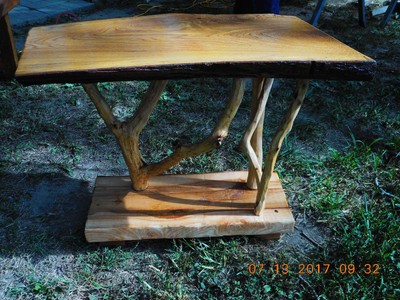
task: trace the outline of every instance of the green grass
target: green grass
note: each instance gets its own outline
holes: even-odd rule
[[[344,83],[326,83],[314,84],[299,120],[284,145],[277,167],[296,216],[302,216],[317,228],[324,228],[325,233],[322,242],[314,242],[310,251],[250,237],[213,238],[131,243],[123,247],[99,247],[86,245],[76,233],[63,238],[37,226],[53,221],[51,215],[29,220],[33,233],[27,236],[20,233],[27,230],[20,219],[26,217],[19,207],[29,193],[17,194],[6,184],[1,195],[0,210],[6,217],[0,220],[4,228],[0,235],[3,240],[0,256],[7,264],[24,263],[20,269],[14,270],[15,278],[5,291],[8,298],[67,299],[71,297],[94,299],[315,299],[394,299],[399,298],[398,277],[400,268],[398,235],[400,182],[399,173],[400,147],[396,133],[400,129],[397,115],[391,114],[389,103],[370,102],[366,99],[350,107],[345,104],[357,95]],[[53,171],[74,178],[76,168],[87,160],[96,160],[99,154],[106,166],[121,159],[113,137],[107,133],[91,105],[82,95],[81,89],[74,85],[62,87],[43,86],[31,96],[31,90],[18,89],[13,85],[2,94],[6,97],[17,91],[31,110],[21,124],[28,124],[23,132],[15,122],[24,113],[2,100],[2,117],[9,129],[16,130],[17,139],[9,139],[9,145],[2,144],[2,173],[11,170],[30,170],[28,154],[46,157]],[[143,133],[144,151],[152,161],[159,159],[173,146],[174,139],[183,137],[186,142],[192,142],[205,135],[211,129],[222,106],[222,101],[215,101],[225,94],[219,87],[229,88],[229,80],[220,80],[216,86],[211,79],[171,82],[153,115],[150,124]],[[184,161],[169,172],[178,173],[190,172],[194,173],[246,168],[246,158],[235,148],[244,129],[249,111],[249,93],[233,124],[230,137],[220,150]],[[101,87],[110,98],[111,105],[123,117],[129,114],[137,104],[147,85],[142,83],[134,84],[107,83]],[[317,110],[324,111],[323,116],[339,128],[345,128],[346,141],[338,147],[309,145],[308,140],[320,143],[328,126],[313,118]],[[290,90],[273,92],[267,121],[274,127],[287,103],[286,99],[278,104],[276,99],[288,97]],[[68,117],[84,122],[73,121],[73,132],[81,131],[86,140],[79,140],[67,130],[65,117],[53,113],[59,106],[74,112]],[[370,136],[346,133],[351,128],[346,118],[355,118],[361,125],[376,131]],[[331,265],[328,273],[299,274],[302,264],[315,268],[325,262]],[[76,93],[77,102],[68,102],[69,96],[65,99],[45,100],[44,95],[55,93],[58,89],[68,95]],[[345,86],[336,97],[318,100],[322,91]],[[261,273],[249,274],[249,264],[264,265]],[[52,137],[42,142],[43,132],[52,123]],[[92,147],[100,144],[112,150],[102,154]],[[31,98],[43,95],[37,111]],[[357,273],[339,272],[356,265]],[[380,274],[363,274],[370,266]],[[164,138],[160,139],[157,131],[161,121]],[[31,182],[39,182],[42,178],[32,175]],[[266,142],[272,132],[271,128],[266,128]],[[386,124],[387,131],[379,130],[381,124]],[[280,266],[281,273],[276,273],[276,263]],[[49,115],[41,118],[42,109]],[[1,133],[7,139],[10,131]],[[210,120],[205,123],[203,116],[208,116]],[[286,263],[290,272],[284,273]],[[204,101],[205,94],[212,101]],[[27,138],[28,133],[36,138]],[[121,160],[118,165],[124,168]]]
[[[289,248],[285,252],[269,250],[267,242],[245,237],[173,240],[164,242],[160,255],[141,248],[140,243],[121,247],[91,247],[84,253],[78,254],[70,263],[68,276],[54,277],[31,270],[28,274],[20,274],[24,287],[11,287],[8,292],[9,297],[35,297],[39,299],[61,299],[68,293],[74,294],[73,286],[91,299],[129,299],[132,294],[147,299],[247,299],[252,297],[258,299],[308,299],[312,298],[329,299],[395,299],[399,298],[398,277],[400,268],[398,231],[400,198],[398,161],[391,160],[387,163],[387,150],[355,140],[342,153],[331,148],[327,157],[317,162],[305,159],[285,175],[286,180],[298,182],[298,176],[306,181],[306,191],[292,192],[296,202],[311,219],[321,222],[331,230],[330,239],[310,253],[299,255]],[[317,264],[330,263],[329,273],[299,274],[302,264],[317,266]],[[264,264],[261,274],[249,274],[248,264]],[[288,264],[289,274],[276,274],[275,264]],[[385,189],[395,182],[393,196],[383,195],[380,188]],[[295,152],[286,158],[285,165],[299,160]],[[351,275],[350,268],[346,273],[344,266],[356,265],[357,272]],[[115,282],[114,275],[121,280],[126,276],[134,282]],[[365,274],[369,266],[380,274]],[[142,264],[134,263],[142,255]],[[379,187],[374,184],[375,178],[379,178]],[[45,244],[46,239],[34,242]]]
[[[399,296],[398,279],[400,268],[400,263],[398,250],[400,245],[398,233],[400,196],[399,173],[399,163],[400,153],[397,148],[395,159],[389,159],[389,152],[387,148],[374,147],[374,144],[368,145],[360,141],[354,140],[353,144],[343,151],[331,149],[329,157],[317,165],[313,162],[305,163],[300,169],[296,169],[296,173],[306,177],[309,184],[305,190],[298,194],[300,204],[310,216],[328,225],[332,230],[332,241],[324,248],[312,256],[312,261],[322,262],[328,261],[337,268],[342,264],[353,264],[358,267],[367,264],[379,264],[379,274],[342,274],[338,271],[330,273],[329,276],[314,276],[313,282],[317,281],[321,288],[318,292],[337,299],[395,299]],[[385,195],[381,189],[390,190],[390,195]],[[379,186],[375,183],[377,178]],[[392,145],[384,145],[390,148]]]
[[[370,146],[357,141],[354,145],[349,146],[343,154],[333,149],[327,158],[316,165],[312,161],[304,164],[302,169],[296,169],[294,176],[298,173],[311,179],[306,192],[298,195],[298,199],[307,214],[319,221],[323,220],[332,230],[331,239],[317,251],[304,257],[297,257],[295,252],[283,253],[265,253],[252,251],[250,255],[245,252],[246,239],[215,239],[174,241],[172,249],[168,250],[170,261],[167,273],[161,272],[153,283],[152,294],[168,290],[173,279],[179,285],[192,286],[191,297],[197,294],[210,299],[248,299],[248,297],[278,299],[295,299],[313,297],[317,295],[323,299],[395,299],[399,296],[398,277],[400,269],[398,227],[399,220],[398,211],[400,197],[384,197],[373,183],[373,179],[384,170],[389,181],[382,179],[381,184],[390,183],[392,179],[399,181],[398,174],[399,170],[396,164],[384,165],[378,157],[382,157],[380,151],[373,151]],[[300,264],[310,264],[315,265],[329,262],[331,270],[326,274],[298,274],[301,269]],[[251,275],[247,270],[247,263],[264,264],[264,270],[259,274]],[[289,274],[275,274],[274,263],[289,265],[290,270]],[[357,273],[353,274],[350,268],[347,272],[344,266],[356,265]],[[358,168],[371,171],[370,176],[360,173]],[[353,189],[347,184],[355,182],[359,190]],[[393,194],[400,195],[398,187]],[[380,274],[373,274],[375,270]]]
[[[122,246],[89,245],[84,241],[83,227],[96,175],[127,175],[127,170],[114,138],[108,131],[81,87],[75,84],[22,87],[17,82],[0,83],[0,298],[11,299],[374,299],[399,299],[400,256],[399,252],[400,190],[400,105],[398,101],[399,71],[399,20],[392,20],[384,30],[377,29],[378,20],[368,20],[368,29],[361,29],[349,14],[335,14],[334,18],[321,18],[321,28],[378,60],[378,74],[372,82],[343,82],[313,81],[302,109],[289,136],[285,141],[276,166],[296,219],[296,230],[290,235],[284,235],[280,241],[267,241],[254,237],[232,237],[129,242]],[[231,83],[230,79],[198,79],[170,81],[140,138],[144,158],[148,161],[160,160],[171,151],[176,143],[194,142],[206,136],[213,127],[224,102]],[[218,150],[185,160],[168,172],[173,173],[196,173],[247,169],[247,159],[236,147],[245,129],[250,111],[250,92],[248,92],[232,124],[229,136]],[[135,110],[148,85],[142,82],[99,84],[115,114],[123,119]],[[294,81],[277,79],[278,86],[273,89],[266,118],[265,141],[266,146],[292,95]],[[36,204],[38,185],[51,192],[40,194],[49,201]],[[303,265],[314,272],[301,274]],[[250,274],[249,265],[256,267],[255,274]],[[330,266],[326,275],[324,263]]]
[[[16,271],[19,280],[7,288],[6,295],[10,298],[68,299],[70,295],[92,299],[130,299],[139,297],[143,299],[295,299],[395,299],[399,297],[398,278],[400,265],[398,232],[400,197],[399,159],[400,155],[398,140],[389,133],[371,142],[359,140],[353,135],[347,138],[347,144],[338,149],[329,147],[323,151],[311,154],[303,145],[308,135],[318,137],[325,127],[307,129],[307,122],[301,121],[300,126],[294,128],[291,137],[286,141],[277,167],[295,211],[317,226],[329,229],[328,239],[311,251],[298,253],[298,249],[289,247],[280,248],[275,243],[244,237],[174,240],[155,243],[158,250],[148,241],[145,246],[130,244],[124,247],[94,247],[86,245],[78,238],[68,261],[64,262],[59,253],[67,244],[61,242],[49,243],[55,236],[36,229],[36,234],[25,240],[17,239],[21,227],[16,223],[6,227],[6,237],[15,244],[30,248],[32,257],[24,259],[28,266]],[[57,171],[73,176],[72,170],[92,148],[58,132],[58,144],[37,142],[23,138],[15,144],[5,158],[3,171],[16,164],[22,164],[27,153],[42,150],[52,157],[50,161]],[[245,167],[245,157],[238,154],[235,146],[241,135],[241,130],[233,132],[230,142],[219,150],[185,161],[172,171],[176,173],[221,171],[227,168],[238,169]],[[193,81],[180,81],[169,89],[177,89],[184,95],[182,99],[172,98],[173,92],[167,90],[153,116],[154,123],[161,117],[172,124],[165,126],[166,133],[182,130],[175,118],[177,112],[186,109],[195,113],[196,109],[187,104],[184,90],[193,85]],[[143,137],[148,143],[146,150],[150,152],[155,148],[168,150],[172,140],[161,141],[155,136],[155,124],[150,124]],[[57,266],[46,266],[49,247],[55,251],[63,271],[56,275],[35,270],[31,265],[38,259],[43,261],[39,268],[48,272]],[[299,274],[302,264],[315,266],[328,262],[331,268],[327,274]],[[389,117],[386,109],[375,109],[376,113],[364,117],[376,124],[384,119],[397,129],[397,121]],[[14,222],[18,221],[18,211],[4,194],[0,207]],[[113,96],[114,108],[124,99],[120,84],[109,84],[107,88]],[[201,137],[205,129],[202,120],[193,117],[191,129]],[[212,103],[201,107],[203,115],[216,115],[220,104]],[[92,135],[94,145],[98,141],[113,144],[112,136]],[[190,90],[196,98],[203,94],[205,89],[213,89],[200,81],[196,91]],[[247,269],[250,264],[263,264],[263,272],[251,275]],[[357,266],[357,274],[341,273],[340,266]],[[379,274],[363,274],[368,266],[379,265]],[[288,274],[276,273],[275,264],[289,266]],[[343,116],[364,110],[362,106],[340,112]],[[12,252],[17,253],[11,244],[4,244],[2,255]],[[245,120],[248,109],[248,100],[237,118]],[[3,102],[7,110],[5,118],[14,116],[13,109]],[[98,127],[98,121],[88,120],[91,130]],[[25,122],[35,122],[41,118],[35,114]],[[316,104],[312,103],[304,109],[311,114]],[[38,128],[29,133],[40,135],[42,131]],[[278,117],[273,116],[268,120],[273,123]],[[47,218],[41,218],[40,222],[47,222]],[[56,120],[63,127],[61,118]],[[116,156],[108,156],[113,162]],[[192,101],[199,104],[200,98]]]

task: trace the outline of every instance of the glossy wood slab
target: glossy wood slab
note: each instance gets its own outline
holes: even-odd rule
[[[266,207],[262,216],[255,216],[253,211],[257,191],[246,189],[247,171],[204,174],[184,175],[164,175],[151,178],[148,190],[140,192],[132,191],[129,177],[98,177],[85,229],[85,235],[88,242],[105,242],[149,239],[203,237],[237,235],[262,235],[279,234],[293,230],[294,220],[279,179],[275,172],[269,189]]]
[[[296,17],[272,15],[215,15],[165,14],[160,15],[91,21],[34,28],[29,32],[25,47],[16,75],[19,81],[26,84],[131,80],[165,79],[199,77],[251,77],[255,76],[352,80],[367,80],[373,78],[376,62]]]

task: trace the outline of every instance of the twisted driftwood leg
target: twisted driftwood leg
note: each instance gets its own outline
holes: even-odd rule
[[[168,81],[153,81],[150,86],[145,96],[133,116],[126,121],[122,122],[115,118],[110,107],[98,89],[96,84],[82,84],[85,90],[96,107],[107,126],[114,134],[118,142],[129,170],[131,180],[133,189],[140,191],[147,188],[149,177],[161,174],[185,158],[198,155],[209,151],[220,146],[223,140],[227,135],[230,124],[238,109],[243,97],[245,84],[244,79],[235,79],[234,81],[230,98],[213,131],[209,136],[199,143],[179,146],[172,154],[160,162],[147,165],[143,162],[139,147],[139,137],[141,132],[147,123],[151,112],[158,101]]]
[[[284,139],[288,133],[291,129],[294,121],[303,103],[305,95],[307,91],[309,80],[298,80],[296,88],[295,98],[291,104],[284,118],[273,136],[269,150],[266,156],[264,169],[260,183],[258,188],[255,211],[255,215],[260,215],[264,209],[267,191],[268,191],[269,183],[273,172],[277,157],[281,148],[282,143]]]
[[[263,127],[265,112],[265,108],[273,82],[273,79],[268,78],[257,78],[253,80],[253,96],[251,110],[251,120],[245,132],[241,142],[241,149],[248,156],[249,162],[249,173],[247,181],[247,186],[251,189],[257,189],[259,183],[261,179],[262,160],[263,156],[262,145]]]

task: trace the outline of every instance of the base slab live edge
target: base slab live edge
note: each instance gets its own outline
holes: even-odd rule
[[[289,232],[293,230],[295,222],[277,173],[273,174],[268,192],[264,212],[260,217],[253,214],[257,190],[251,190],[246,187],[247,171],[237,171],[216,173],[183,175],[162,175],[151,178],[148,189],[140,192],[134,191],[131,187],[130,177],[97,177],[96,184],[85,228],[85,235],[88,242],[113,242],[135,240],[208,237],[242,235],[253,235],[278,238],[281,233]]]

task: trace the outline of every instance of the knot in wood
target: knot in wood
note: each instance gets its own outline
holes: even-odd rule
[[[122,126],[121,127],[121,122],[114,122],[110,125],[112,125],[113,129],[120,130]]]
[[[217,147],[220,147],[222,144],[223,139],[224,141],[224,136],[220,136],[222,135],[218,136],[217,141]]]

